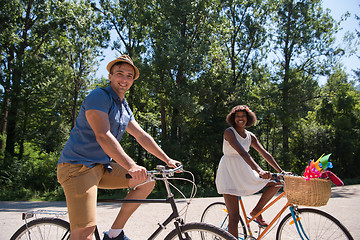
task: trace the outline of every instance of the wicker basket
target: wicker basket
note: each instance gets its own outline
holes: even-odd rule
[[[303,177],[293,176],[284,176],[285,183],[284,188],[286,194],[289,202],[295,205],[299,205],[317,207],[326,205],[331,195],[331,185],[329,180],[322,179],[316,178],[307,180]]]

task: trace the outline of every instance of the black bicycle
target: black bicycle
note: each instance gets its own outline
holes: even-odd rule
[[[156,169],[148,172],[149,181],[163,181],[166,189],[167,195],[166,199],[127,199],[105,200],[100,200],[103,201],[121,203],[162,203],[171,204],[172,212],[169,216],[153,233],[148,239],[155,239],[160,233],[170,222],[174,221],[174,228],[165,238],[165,240],[179,239],[184,240],[196,239],[201,240],[205,235],[207,239],[219,239],[232,240],[236,239],[226,231],[210,224],[198,222],[184,223],[184,220],[180,216],[173,193],[171,191],[171,187],[175,188],[183,197],[185,195],[169,181],[170,180],[180,180],[189,182],[193,185],[193,189],[189,199],[195,198],[196,190],[196,186],[194,181],[194,177],[191,172],[184,171],[182,165],[174,169],[167,169],[163,166],[157,166]],[[25,239],[38,240],[36,239],[46,240],[69,239],[70,235],[70,224],[66,221],[60,218],[59,215],[66,214],[66,212],[39,210],[41,211],[30,211],[22,214],[25,224],[18,229],[11,238],[11,240],[18,240]],[[174,174],[180,172],[186,172],[192,175],[192,180],[185,178],[175,178]],[[42,217],[29,221],[28,220],[41,214],[47,214],[52,216],[50,217]],[[98,229],[96,226],[94,237],[97,240],[101,240]]]

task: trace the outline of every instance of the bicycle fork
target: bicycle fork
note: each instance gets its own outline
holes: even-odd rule
[[[296,211],[293,205],[292,207],[291,205],[290,210],[291,214],[293,218],[294,223],[298,232],[300,237],[301,237],[302,240],[309,240],[309,239],[304,230],[301,222],[301,218],[296,214]]]

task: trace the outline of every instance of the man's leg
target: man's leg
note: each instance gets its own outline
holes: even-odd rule
[[[114,229],[123,229],[126,223],[130,217],[140,205],[141,204],[133,203],[123,203],[119,212],[111,228]],[[155,182],[149,182],[145,184],[138,187],[134,190],[131,190],[129,194],[126,197],[126,199],[145,199],[152,191],[155,185]],[[134,182],[133,183],[131,179],[128,186],[133,187],[137,185],[139,183]]]
[[[111,173],[105,172],[99,184],[99,188],[109,189],[113,189],[126,188],[128,187],[132,188],[136,186],[136,189],[131,191],[126,197],[126,199],[145,199],[152,191],[155,185],[155,182],[149,182],[140,186],[136,185],[143,183],[145,181],[141,181],[132,179],[126,179],[125,176],[127,171],[118,164],[116,163],[111,163],[112,170]],[[111,228],[117,231],[119,229],[123,229],[126,223],[130,217],[140,205],[135,203],[123,203],[121,208]]]
[[[97,191],[97,185],[104,171],[102,166],[96,166],[92,169],[80,164],[72,164],[66,163],[58,165],[58,182],[62,185],[66,198],[67,205],[70,223],[71,233],[70,240],[91,240],[96,224],[96,213]]]
[[[71,234],[69,240],[92,240],[92,237],[95,230],[95,226],[91,226],[93,227],[80,228],[76,228],[78,229],[71,230]]]

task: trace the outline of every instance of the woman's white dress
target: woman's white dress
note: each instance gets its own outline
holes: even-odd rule
[[[220,161],[217,172],[216,179],[216,184],[217,190],[219,194],[228,194],[238,196],[244,196],[253,194],[259,191],[267,184],[269,180],[260,178],[257,172],[251,169],[251,168],[233,147],[224,138],[223,145],[223,152],[224,154]],[[250,148],[251,142],[251,135],[249,131],[245,130],[246,136],[245,138],[241,137],[232,126],[230,129],[234,132],[237,139],[244,149],[248,152]]]

